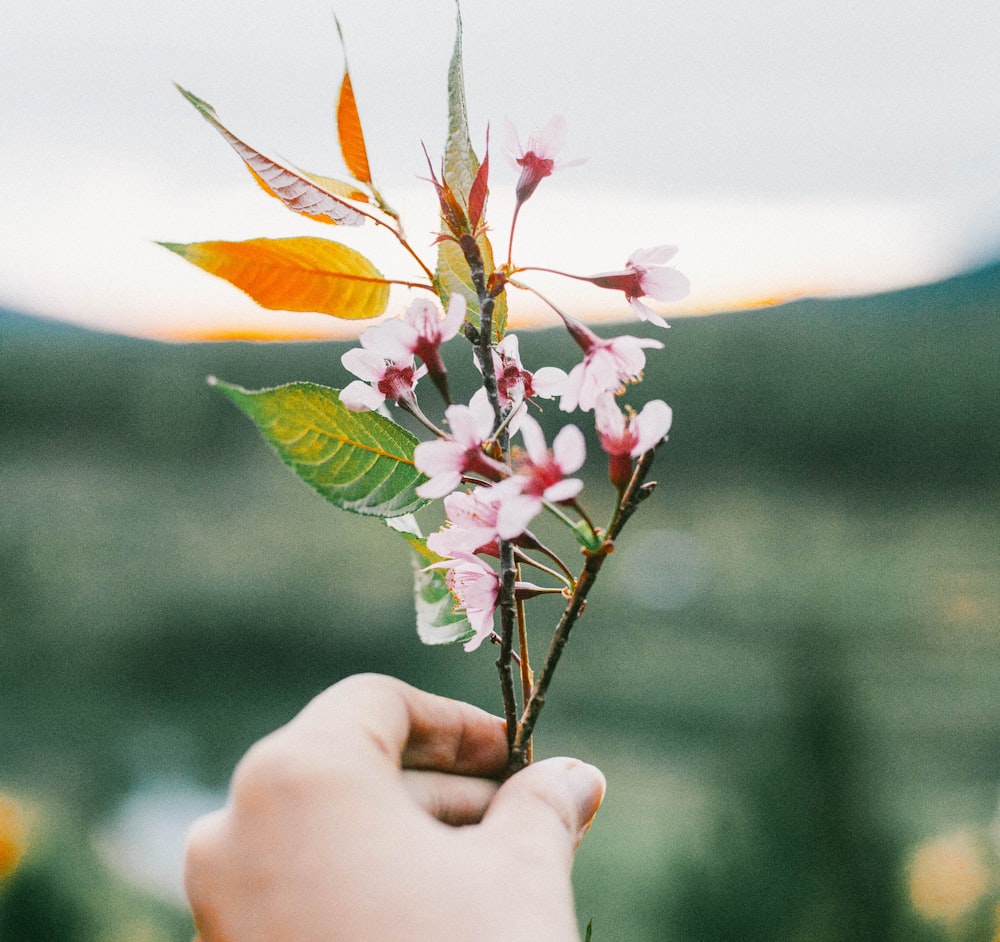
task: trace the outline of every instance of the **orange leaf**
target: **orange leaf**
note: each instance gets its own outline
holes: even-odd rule
[[[179,91],[220,134],[243,160],[257,181],[269,194],[274,196],[296,213],[324,222],[354,226],[363,224],[366,217],[355,207],[336,194],[329,191],[305,174],[287,167],[262,154],[231,133],[219,120],[212,106],[178,85]]]
[[[342,244],[312,237],[296,237],[280,239],[259,238],[240,242],[214,241],[186,244],[159,243],[193,264],[241,289],[265,309],[323,313],[343,319],[368,319],[382,315],[388,303],[390,284],[366,257]]]
[[[354,178],[363,183],[368,184],[372,182],[365,143],[359,115],[349,73],[345,70],[337,106],[337,124],[339,140],[345,164]]]

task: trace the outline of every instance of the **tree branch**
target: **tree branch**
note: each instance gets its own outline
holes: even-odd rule
[[[520,719],[508,763],[507,774],[512,775],[527,764],[533,730],[544,705],[546,696],[560,658],[575,624],[583,612],[588,594],[606,558],[613,549],[614,541],[637,507],[652,491],[653,483],[646,484],[645,479],[651,469],[654,453],[652,449],[642,455],[620,500],[602,547],[596,552],[586,554],[585,564],[554,633],[544,662],[536,677],[532,692]]]
[[[470,234],[464,234],[459,240],[478,297],[480,313],[476,352],[482,372],[484,386],[494,413],[494,434],[499,433],[498,443],[506,457],[509,451],[509,436],[504,423],[505,416],[501,404],[492,351],[494,298],[488,286],[483,257],[476,239]],[[513,640],[517,622],[515,593],[516,571],[513,543],[502,539],[499,543],[500,567],[500,584],[498,597],[501,625],[500,651],[496,663],[500,678],[509,747],[513,748],[518,724],[517,717],[518,712],[512,665]]]

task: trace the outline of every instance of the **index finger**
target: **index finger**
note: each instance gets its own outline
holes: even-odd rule
[[[425,769],[484,777],[501,777],[506,767],[508,748],[505,723],[502,719],[467,703],[424,692],[392,677],[364,673],[346,678],[315,697],[286,728],[287,732],[307,736],[316,744],[324,744],[336,753],[357,748],[373,748],[397,768]]]

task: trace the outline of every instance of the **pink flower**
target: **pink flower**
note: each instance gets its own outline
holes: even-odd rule
[[[496,487],[476,487],[469,491],[456,491],[445,497],[444,504],[447,516],[446,527],[427,537],[427,546],[434,552],[443,557],[456,557],[465,554],[482,553],[499,556],[497,520],[503,495]]]
[[[602,449],[610,455],[626,455],[638,457],[661,442],[666,436],[672,422],[672,408],[662,400],[654,400],[647,402],[639,413],[623,413],[612,397],[604,397],[598,404],[595,410],[596,425]]]
[[[501,407],[518,409],[526,401],[535,397],[552,398],[561,394],[568,374],[556,367],[543,367],[533,373],[525,369],[520,359],[518,336],[509,332],[493,349],[492,353]],[[518,415],[511,423],[511,431],[516,433],[521,419]]]
[[[478,648],[484,639],[488,638],[493,630],[493,616],[496,609],[500,585],[499,577],[492,569],[477,557],[470,555],[462,555],[443,563],[434,564],[434,568],[445,568],[445,581],[456,601],[456,608],[464,611],[475,634],[464,646],[465,651],[472,651]]]
[[[638,317],[663,327],[669,326],[662,317],[641,301],[641,297],[649,297],[662,302],[676,301],[686,297],[690,290],[688,278],[676,269],[666,265],[677,252],[676,246],[662,245],[655,247],[637,250],[629,257],[624,271],[599,274],[584,279],[600,287],[623,291],[629,303]]]
[[[544,502],[559,503],[572,500],[584,488],[581,479],[566,477],[578,470],[585,462],[586,450],[583,434],[576,426],[567,425],[557,434],[551,451],[547,448],[542,430],[535,418],[524,416],[522,423],[521,433],[525,451],[514,475],[496,486],[502,500],[496,522],[497,534],[503,539],[513,539],[523,533],[530,521],[542,510]]]
[[[662,400],[649,401],[638,414],[630,412],[626,415],[619,408],[612,396],[604,396],[597,402],[595,409],[596,426],[602,448],[609,456],[609,475],[612,482],[621,490],[626,486],[632,474],[632,460],[654,447],[665,438],[672,421],[672,409]]]
[[[340,402],[351,411],[377,410],[388,400],[397,402],[406,407],[416,407],[414,391],[417,380],[427,372],[425,365],[416,369],[412,353],[398,358],[388,359],[374,350],[359,347],[348,350],[341,358],[342,365],[360,379],[352,382],[340,392]]]
[[[414,463],[417,469],[430,478],[416,489],[419,496],[429,498],[441,497],[455,490],[461,483],[463,475],[470,473],[478,474],[490,480],[495,480],[507,474],[507,469],[502,463],[488,456],[483,449],[484,443],[489,440],[493,430],[494,414],[485,389],[479,389],[467,406],[458,404],[449,406],[445,414],[452,433],[448,437],[418,444],[414,451]]]
[[[565,141],[566,131],[565,119],[561,116],[556,116],[540,131],[532,132],[528,139],[526,147],[522,147],[517,131],[509,120],[505,120],[506,148],[515,164],[521,168],[521,173],[515,188],[515,195],[518,206],[530,198],[541,181],[552,174],[557,167],[569,165],[564,163],[557,164],[555,156],[561,149]]]
[[[603,396],[620,394],[625,384],[638,381],[645,366],[645,348],[662,348],[663,344],[656,340],[625,335],[604,340],[582,324],[564,316],[564,321],[571,334],[585,354],[584,360],[570,371],[560,402],[561,411],[572,411],[576,408],[586,411],[592,410]]]
[[[447,373],[439,351],[442,344],[457,335],[465,319],[467,303],[463,295],[456,293],[450,298],[447,315],[440,319],[437,307],[429,300],[421,297],[414,300],[400,318],[394,318],[364,330],[359,339],[363,347],[375,350],[389,360],[412,354],[420,358],[427,367],[432,379],[441,388]]]

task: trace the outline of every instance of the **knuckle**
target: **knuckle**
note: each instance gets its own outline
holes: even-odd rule
[[[233,775],[230,792],[233,806],[237,811],[256,810],[288,800],[295,801],[310,787],[313,776],[310,764],[299,749],[279,732],[263,739],[251,747],[237,765]]]
[[[198,818],[190,827],[187,834],[185,848],[185,870],[190,871],[196,871],[201,869],[215,857],[219,843],[219,838],[224,812],[220,810]]]
[[[383,694],[388,691],[395,691],[404,686],[402,682],[392,677],[372,672],[366,672],[352,675],[340,680],[319,697],[330,695],[342,695],[354,698],[362,698],[375,695]]]

